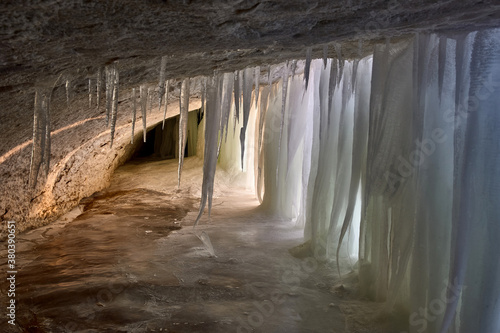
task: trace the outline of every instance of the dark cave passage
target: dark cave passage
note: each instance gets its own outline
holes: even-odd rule
[[[164,127],[161,121],[147,131],[145,143],[142,139],[142,133],[140,137],[140,141],[130,159],[131,160],[165,160],[178,158],[179,132],[179,115],[165,119]],[[197,154],[198,144],[198,133],[203,117],[203,112],[199,108],[198,110],[189,111],[187,141],[184,153],[185,157],[194,156]]]

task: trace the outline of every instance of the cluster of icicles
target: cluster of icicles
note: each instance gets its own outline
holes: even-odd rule
[[[305,80],[287,80],[286,67],[281,85],[283,101],[270,95],[265,117],[266,142],[263,152],[264,195],[263,203],[270,211],[295,219],[304,225],[306,242],[303,247],[320,260],[349,261],[349,256],[358,258],[360,294],[385,304],[382,309],[389,313],[396,308],[408,317],[410,333],[441,333],[500,332],[500,222],[500,168],[500,111],[500,29],[450,35],[420,34],[411,39],[395,43],[389,40],[375,46],[372,56],[352,61],[328,60],[325,67],[321,60],[306,60]],[[278,135],[273,136],[273,124],[283,119]]]
[[[35,92],[34,113],[33,142],[29,181],[30,188],[36,187],[40,167],[44,165],[46,177],[50,168],[50,103],[53,92],[61,77],[60,75],[52,87],[38,87]],[[118,110],[119,82],[119,72],[114,63],[104,68],[100,68],[96,74],[94,87],[92,78],[88,78],[88,92],[89,108],[94,107],[93,98],[95,92],[95,107],[99,113],[103,90],[105,91],[105,119],[106,127],[110,127],[110,148],[113,147]],[[147,105],[149,104],[151,113],[152,107],[153,88],[141,85],[139,89],[140,93],[140,106],[141,110],[144,136],[144,142],[146,142],[147,124]],[[168,84],[165,80],[165,70],[167,57],[162,57],[161,62],[159,89],[159,107],[161,108],[164,99],[165,103],[163,126],[164,126],[167,109],[168,93]],[[181,113],[183,124],[187,124],[186,115],[188,111],[189,95],[189,80],[187,79],[182,84]],[[137,108],[136,89],[132,88],[133,107],[131,144],[133,143]],[[72,82],[67,78],[65,84],[67,108],[69,109],[72,92]],[[185,145],[186,138],[184,133],[184,141]]]
[[[227,128],[229,120],[229,111],[233,102],[236,109],[234,126],[240,119],[240,108],[242,109],[243,127],[240,134],[241,150],[241,162],[243,166],[245,139],[245,134],[252,101],[251,102],[253,87],[259,87],[260,81],[260,66],[226,74],[215,74],[212,78],[205,77],[201,78],[202,109],[205,109],[205,101],[207,94],[207,84],[213,84],[214,79],[218,84],[215,88],[221,94],[223,88],[226,92],[223,100],[218,100],[217,108],[222,110],[221,121],[221,136],[226,131],[225,139],[227,140]],[[50,103],[53,92],[61,77],[60,75],[52,87],[48,88],[44,87],[37,88],[35,92],[33,136],[33,144],[30,170],[29,183],[32,188],[36,188],[39,170],[43,163],[46,176],[49,172],[50,158]],[[102,68],[97,71],[94,88],[92,79],[88,78],[88,92],[89,108],[93,107],[93,96],[95,91],[95,106],[98,112],[101,105],[103,86],[104,80],[105,98],[105,119],[106,127],[110,127],[110,148],[113,147],[118,110],[119,82],[119,72],[115,64],[104,67],[104,79]],[[180,186],[185,147],[187,139],[187,131],[191,78],[184,78],[180,87],[179,100],[180,108],[178,185]],[[169,80],[166,80],[166,68],[168,56],[161,57],[159,85],[158,89],[159,109],[164,105],[162,129],[164,129],[169,95]],[[147,105],[152,111],[154,89],[144,84],[139,87],[139,98],[143,129],[143,138],[146,143],[147,125]],[[137,95],[136,88],[132,88],[133,109],[131,133],[131,142],[133,144],[137,111]],[[70,108],[71,90],[71,82],[68,78],[65,83],[67,107]],[[292,76],[295,76],[297,61],[293,60],[290,66]],[[267,68],[269,86],[272,84],[270,64]],[[308,60],[306,64],[310,65],[311,50],[308,48]],[[220,151],[222,140],[220,140],[217,147],[217,157]],[[255,89],[255,105],[257,102],[259,89]],[[289,74],[287,64],[287,72],[282,75]],[[325,50],[325,63],[327,54]],[[232,98],[234,92],[234,101]]]

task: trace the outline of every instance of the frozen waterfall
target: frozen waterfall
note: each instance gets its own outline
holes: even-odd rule
[[[376,45],[371,56],[346,61],[339,44],[335,45],[336,59],[309,59],[296,77],[289,74],[288,66],[284,65],[280,81],[260,90],[261,99],[248,112],[248,97],[243,97],[244,123],[238,125],[240,96],[238,73],[234,84],[233,126],[243,126],[247,134],[239,146],[235,134],[222,144],[220,167],[234,168],[242,151],[253,153],[245,158],[245,172],[254,174],[250,178],[263,207],[269,211],[295,220],[304,227],[305,245],[311,255],[334,264],[358,268],[361,294],[385,305],[383,311],[390,312],[396,308],[408,315],[410,332],[496,332],[500,330],[500,264],[498,258],[500,251],[500,208],[496,202],[500,194],[500,146],[499,142],[500,114],[500,30],[488,31],[450,36],[420,33],[411,39],[394,43],[390,41]],[[206,141],[205,159],[217,143],[220,110],[214,118],[206,123]],[[206,165],[205,190],[213,191],[214,158],[210,156],[210,163]],[[223,89],[226,85],[211,85],[212,90]],[[244,74],[244,95],[248,88]],[[359,56],[364,51],[360,41]],[[212,91],[212,99],[220,95]],[[213,101],[207,112],[216,105]]]

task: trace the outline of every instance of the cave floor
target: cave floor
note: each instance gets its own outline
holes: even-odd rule
[[[293,257],[288,250],[302,243],[302,232],[289,221],[267,215],[258,209],[258,202],[250,191],[219,183],[210,220],[205,214],[196,228],[192,228],[198,209],[201,180],[201,163],[195,158],[187,158],[181,190],[177,189],[177,161],[131,162],[118,169],[108,189],[82,201],[79,208],[53,224],[19,235],[17,259],[19,263],[16,288],[17,310],[17,325],[14,331],[37,332],[346,332],[346,318],[355,307],[346,305],[350,290],[338,286],[338,276],[329,264],[320,263],[311,258],[301,259]],[[199,238],[202,232],[209,236],[215,256],[210,253],[210,246]],[[371,330],[356,329],[352,332],[375,332]],[[1,327],[9,327],[3,320]]]

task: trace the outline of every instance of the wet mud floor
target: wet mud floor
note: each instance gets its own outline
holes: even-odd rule
[[[302,243],[302,231],[294,227],[292,222],[268,216],[259,210],[258,203],[251,192],[238,188],[226,187],[214,200],[211,220],[205,214],[196,230],[192,226],[198,211],[201,170],[198,162],[187,158],[181,191],[176,186],[177,163],[173,161],[130,163],[117,170],[110,188],[82,201],[79,208],[64,218],[50,225],[17,236],[17,252],[18,269],[16,291],[16,327],[10,327],[2,315],[0,327],[11,332],[292,332],[346,332],[345,317],[339,304],[349,291],[336,287],[338,276],[330,266],[310,258],[294,258],[288,250]],[[199,239],[202,232],[209,236],[215,256],[211,254],[210,246]],[[2,298],[6,297],[5,279],[2,283]]]

